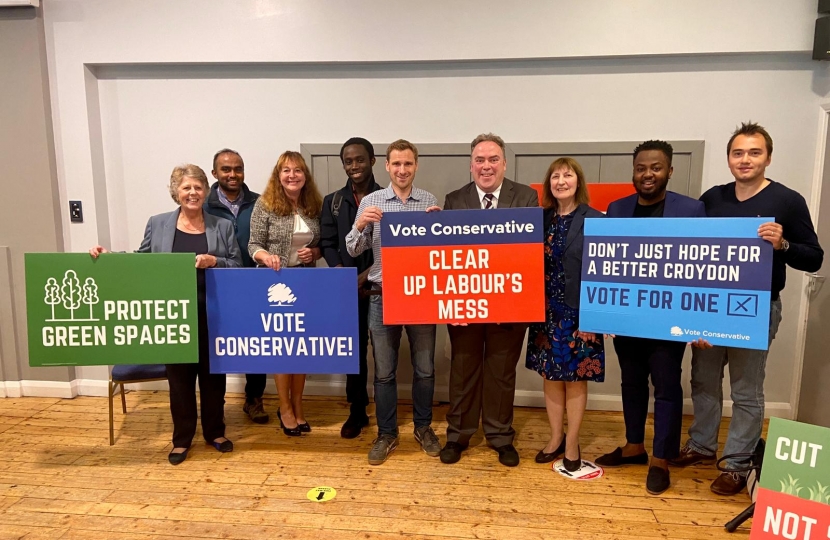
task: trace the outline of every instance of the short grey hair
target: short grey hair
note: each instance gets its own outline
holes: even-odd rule
[[[169,191],[171,196],[176,203],[180,204],[178,197],[178,189],[184,178],[189,178],[197,180],[202,184],[206,192],[210,190],[207,178],[205,172],[199,166],[192,164],[184,164],[175,167],[171,174],[169,185]]]
[[[223,148],[215,153],[213,158],[212,165],[213,170],[217,169],[216,168],[216,162],[219,156],[227,153],[234,154],[242,160],[242,156],[236,151],[232,149],[228,148]]]
[[[492,142],[496,144],[501,148],[503,156],[506,156],[505,145],[504,140],[500,137],[492,133],[482,133],[473,140],[471,144],[471,151],[474,150],[477,145],[483,142]]]

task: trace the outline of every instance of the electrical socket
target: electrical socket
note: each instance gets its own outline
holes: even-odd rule
[[[70,221],[73,222],[82,223],[83,221],[82,201],[69,201]]]

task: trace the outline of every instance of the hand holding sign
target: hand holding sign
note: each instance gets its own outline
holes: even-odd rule
[[[381,220],[383,213],[380,207],[372,206],[365,209],[361,215],[357,219],[355,226],[357,230],[362,232],[369,223],[377,223]]]
[[[774,222],[768,222],[761,225],[758,230],[758,236],[772,244],[775,250],[779,250],[782,248],[783,240],[783,226]]]

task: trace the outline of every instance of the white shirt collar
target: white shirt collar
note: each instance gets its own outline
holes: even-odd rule
[[[484,206],[484,198],[486,194],[484,191],[479,188],[476,183],[475,187],[477,191],[481,207],[482,209]],[[496,190],[492,192],[492,194],[495,200],[494,202],[494,206],[497,207],[501,189],[503,185],[503,182]]]

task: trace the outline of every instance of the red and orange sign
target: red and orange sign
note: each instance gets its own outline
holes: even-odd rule
[[[542,211],[538,208],[445,211],[432,213],[405,212],[385,214],[382,223],[383,303],[385,324],[477,323],[486,322],[532,322],[545,320],[544,265]]]

